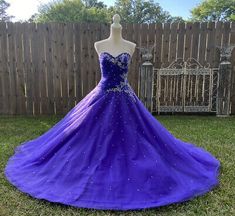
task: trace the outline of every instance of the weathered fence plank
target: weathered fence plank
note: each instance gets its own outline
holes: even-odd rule
[[[74,38],[75,54],[74,52],[75,66],[74,70],[75,74],[75,86],[76,92],[75,90],[76,96],[76,104],[80,101],[81,101],[83,97],[82,96],[82,74],[81,69],[82,71],[81,62],[81,50],[82,36],[81,31],[82,31],[81,27],[81,23],[75,23],[74,26]]]
[[[222,37],[223,39],[222,32],[222,27],[223,23],[221,22],[217,22],[215,28],[216,28],[215,35],[215,42],[214,46],[217,47],[218,47],[215,51],[214,56],[214,60],[212,66],[214,67],[218,67],[219,65],[220,57],[219,53],[219,49],[217,49],[222,47]]]
[[[162,42],[162,31],[163,33],[162,23],[156,23],[156,28],[155,43],[156,44],[155,51],[155,58],[154,56],[155,61],[152,61],[155,63],[155,67],[160,68],[162,63],[161,58]]]
[[[126,30],[126,35],[125,39],[131,41],[133,40],[132,36],[134,35],[133,24],[131,23],[127,23],[126,22],[125,27],[127,31]],[[133,66],[135,65],[131,64],[130,63],[129,69],[130,73],[128,73],[128,80],[130,80],[130,85],[133,86],[134,86],[134,82],[133,84],[134,78],[134,73]]]
[[[69,110],[73,108],[75,104],[75,82],[74,63],[74,27],[73,23],[67,23],[66,26],[65,33],[66,53],[67,53],[66,57],[67,75],[68,80],[67,95],[67,110]]]
[[[39,45],[38,49],[39,55],[38,53],[39,68],[38,73],[40,89],[40,94],[39,92],[40,98],[40,113],[44,114],[42,113],[48,114],[48,108],[49,102],[48,104],[47,89],[46,72],[47,72],[46,68],[46,64],[45,45],[45,32],[44,34],[45,25],[41,24],[37,24],[38,38],[39,38],[38,45]]]
[[[184,53],[184,44],[185,38],[184,40],[185,36],[185,23],[181,22],[179,23],[178,34],[178,39],[177,54],[177,58],[183,58],[184,56],[183,57]]]
[[[16,68],[15,61],[16,63],[15,54],[15,42],[14,44],[15,38],[15,26],[14,24],[9,22],[8,24],[7,22],[7,28],[8,46],[8,50],[7,48],[8,56],[8,67],[10,78],[10,83],[9,87],[10,91],[10,98],[11,104],[9,111],[10,109],[10,114],[17,114],[16,94]]]
[[[163,46],[162,55],[162,61],[164,64],[163,66],[165,67],[169,65],[170,64],[169,59],[169,50],[170,34],[170,23],[164,23],[163,34],[163,41],[162,48]]]
[[[208,37],[207,48],[207,52],[206,59],[210,66],[214,65],[213,64],[214,59],[213,59],[215,55],[214,54],[215,50],[216,52],[215,39],[215,22],[211,22],[209,23],[208,24]]]
[[[100,80],[101,76],[99,62],[99,57],[97,52],[95,50],[96,55],[95,53],[95,58],[97,62],[96,75],[95,73],[96,85],[97,85]],[[101,26],[103,24],[99,23],[95,26],[97,26],[96,38],[96,42],[97,41],[101,40],[102,34],[101,29],[102,31]],[[94,43],[93,46],[94,48]]]
[[[169,62],[170,62],[174,61],[177,57],[176,58],[177,48],[177,37],[178,23],[172,23],[170,29],[171,27],[170,42],[170,47]]]
[[[91,65],[91,63],[89,64],[91,68],[90,69],[88,73],[89,75],[89,92],[93,89],[96,84],[96,71],[98,70],[99,66],[97,64],[97,54],[94,48],[94,44],[97,40],[97,38],[96,36],[98,32],[97,31],[97,25],[95,23],[91,23],[90,26],[90,33],[89,50],[89,54],[90,58],[89,61],[93,63]]]
[[[191,45],[192,31],[192,23],[188,22],[189,23],[186,23],[185,41],[184,50],[184,61],[187,61],[188,57],[189,59],[191,55],[191,47],[192,49]]]
[[[142,23],[140,29],[141,33],[140,38],[140,42],[139,47],[143,47],[147,48],[148,44],[148,24],[144,23],[143,25]],[[143,95],[145,94],[144,98],[143,96],[143,100],[145,103],[146,97],[146,90],[145,93],[138,92],[138,95],[141,95],[139,94]],[[141,85],[143,84],[139,83],[141,87]]]
[[[52,47],[53,43],[53,38],[51,37],[53,30],[53,24],[49,23],[46,23],[45,26],[44,30],[45,44],[45,53],[46,73],[46,77],[47,87],[46,85],[47,91],[47,100],[46,98],[48,108],[47,109],[47,113],[44,114],[53,114],[55,113],[54,94],[54,83],[53,64],[53,51]]]
[[[200,23],[198,22],[196,22],[192,24],[192,50],[190,58],[193,58],[197,60],[198,62],[198,51],[200,36]]]
[[[231,113],[235,114],[235,49],[234,49],[232,54],[231,57],[232,71],[232,75],[231,80],[232,78],[231,89]],[[231,28],[230,43],[231,45],[235,45],[235,22],[234,22],[232,23],[231,24]]]
[[[206,52],[206,48],[207,32],[207,23],[201,23],[200,32],[200,45],[198,54],[199,56],[199,61],[203,66],[206,63],[205,58]]]
[[[137,46],[135,50],[134,52],[131,61],[132,66],[133,64],[132,70],[129,71],[132,73],[133,73],[132,80],[129,81],[132,81],[132,85],[131,85],[136,94],[138,94],[138,87],[139,87],[138,83],[139,71],[139,67],[141,63],[140,62],[139,55],[140,57],[140,50],[139,50]],[[138,46],[139,46],[140,42],[140,30],[141,32],[140,25],[138,24],[133,24],[133,36],[132,41],[137,44],[135,45]]]
[[[10,93],[10,76],[7,63],[8,62],[7,49],[7,34],[6,23],[2,22],[0,22],[0,33],[1,31],[0,38],[0,50],[2,50],[2,52],[0,52],[0,78],[1,76],[0,85],[1,85],[0,90],[0,113],[5,114],[10,114],[9,107],[10,109],[10,98],[11,100]]]
[[[32,71],[33,73],[32,66],[32,56],[31,52],[32,48],[32,39],[31,41],[32,33],[32,29],[34,25],[31,23],[27,24],[26,22],[24,25],[24,31],[25,33],[23,38],[24,50],[24,70],[25,74],[26,90],[26,97],[27,115],[32,115],[34,114],[33,107],[33,91],[34,86],[33,77]]]

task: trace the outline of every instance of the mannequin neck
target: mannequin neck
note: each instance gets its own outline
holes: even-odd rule
[[[117,42],[121,41],[123,39],[122,36],[122,29],[121,27],[117,28],[118,27],[112,27],[111,25],[110,31],[110,35],[108,39],[113,40],[111,41]]]

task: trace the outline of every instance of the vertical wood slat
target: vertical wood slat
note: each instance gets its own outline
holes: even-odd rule
[[[149,47],[152,47],[155,43],[155,33],[156,35],[155,28],[155,23],[151,23],[149,24],[148,39]],[[156,47],[154,47],[152,52],[153,56],[152,63],[153,61],[153,65],[155,63],[155,59],[154,57],[156,49]],[[134,34],[134,33],[135,32],[131,33]]]
[[[235,50],[233,50],[231,58],[232,59],[231,64],[232,62],[232,81],[231,85],[232,83],[231,90],[231,113],[234,114],[235,114]],[[235,22],[231,23],[231,30],[230,41],[230,45],[234,45],[235,43]]]
[[[140,46],[143,47],[148,47],[148,43],[149,45],[148,40],[148,24],[144,23],[142,23],[141,26],[141,42]]]
[[[193,23],[190,22],[186,23],[185,41],[184,46],[184,61],[186,61],[190,58],[191,54],[191,48],[192,30],[192,24]],[[184,75],[184,88],[183,92],[185,96],[182,98],[184,98],[184,102],[182,102],[186,105],[188,105],[188,100],[190,96],[190,83],[191,77],[189,73],[188,75]]]
[[[26,111],[27,115],[33,115],[34,111],[33,110],[33,99],[32,95],[33,91],[32,70],[32,65],[31,46],[31,42],[32,28],[33,24],[31,23],[24,23],[24,30],[23,39],[24,49],[23,54],[24,58],[23,65],[24,63],[23,68],[25,75],[26,96],[26,107],[27,107]]]
[[[152,54],[153,54],[152,63],[155,64],[155,57],[156,47],[155,45],[154,47],[155,43],[156,27],[155,29],[156,24],[155,23],[151,23],[149,24],[148,33],[148,43],[149,47],[153,47]],[[133,33],[134,35],[134,32]]]
[[[25,80],[23,68],[23,47],[22,40],[23,30],[23,26],[19,22],[15,23],[15,48],[16,68],[16,96],[17,110],[17,114],[24,114],[26,113],[26,109],[25,90]]]
[[[133,61],[131,58],[131,63],[128,69],[128,79],[130,84],[132,88],[135,88],[136,84],[137,79],[136,81],[135,79],[135,73],[134,75],[135,71],[133,70],[134,64],[133,66]],[[126,26],[127,32],[126,36],[126,40],[131,41],[132,41],[132,36],[134,35],[133,24],[131,23],[127,23]],[[131,52],[129,51],[127,50],[127,52]]]
[[[198,62],[198,52],[200,52],[200,50],[198,50],[199,44],[200,27],[200,23],[198,22],[196,22],[192,24],[192,49],[191,56],[189,57],[196,59]]]
[[[97,52],[96,51],[95,49],[96,56],[97,62],[97,67],[95,76],[96,82],[96,86],[100,80],[101,76],[100,67],[99,60],[99,56]],[[95,42],[101,40],[102,36],[102,25],[103,24],[99,23],[97,25],[97,30],[95,40]],[[93,45],[94,47],[94,44]]]
[[[97,56],[98,58],[96,51],[94,47],[94,43],[96,42],[97,38],[97,33],[98,33],[97,29],[97,25],[94,23],[90,23],[90,34],[89,39],[90,37],[89,44],[89,55],[90,57],[89,62],[93,62],[92,63],[92,64],[90,63],[90,68],[88,72],[89,76],[89,81],[88,85],[89,93],[95,87],[96,83],[96,74],[99,67],[98,65]]]
[[[222,45],[224,46],[229,45],[229,40],[230,36],[229,38],[230,33],[229,35],[230,31],[230,22],[224,22],[223,25],[222,32],[223,36]]]
[[[184,40],[185,30],[185,23],[181,22],[179,24],[178,30],[177,51],[177,58],[183,58],[184,52],[184,42],[185,38]]]
[[[5,109],[7,108],[4,107],[5,95],[4,80],[5,76],[3,66],[3,58],[2,56],[4,55],[2,51],[2,47],[4,42],[3,35],[4,34],[0,34],[0,113],[5,113]],[[0,32],[4,31],[4,23],[2,22],[0,22]]]
[[[170,63],[174,61],[175,61],[176,57],[177,49],[177,37],[178,23],[172,23],[170,27],[170,48],[169,61]]]
[[[170,62],[169,59],[169,55],[170,55],[169,51],[170,45],[169,47],[170,41],[170,23],[164,23],[163,28],[163,33],[162,48],[163,46],[162,53],[162,59],[163,67],[165,67],[169,66]],[[169,87],[168,89],[169,81],[169,76],[166,76],[166,79],[164,85],[164,101],[168,100],[169,92]]]
[[[86,95],[92,90],[93,86],[93,75],[94,55],[93,43],[94,39],[93,38],[93,34],[94,28],[93,23],[89,23],[87,26],[88,31],[87,32],[86,38],[89,38],[89,41],[87,41],[87,55],[84,60],[87,62],[87,69],[86,73],[87,79],[87,89],[85,93],[84,92],[84,96]],[[92,64],[90,63],[91,61],[93,62]]]
[[[232,61],[231,60],[232,66],[232,73],[231,80],[232,78],[231,87],[231,113],[235,114],[235,48],[232,53],[231,59]],[[230,45],[234,45],[235,43],[235,22],[234,22],[232,23],[231,24],[230,41]]]
[[[67,84],[68,78],[68,64],[66,56],[67,54],[66,52],[62,52],[62,50],[66,50],[66,39],[65,41],[66,36],[67,24],[65,23],[61,23],[60,26],[60,43],[59,41],[60,49],[60,68],[61,86],[61,97],[62,109],[61,114],[67,113],[68,111],[68,82]]]
[[[154,77],[153,70],[150,71],[148,75],[147,82],[148,83],[147,90],[149,96],[147,98],[147,104],[149,104],[151,112],[153,109],[153,98],[156,97],[152,94],[154,94],[153,84],[153,81]],[[154,56],[156,48],[154,45],[155,45],[155,23],[151,23],[150,25],[149,23],[148,39],[149,47],[150,47],[154,46],[152,51],[153,57],[152,62],[153,66],[155,62],[155,58]]]
[[[46,71],[47,73],[46,67],[46,63],[45,44],[45,38],[44,40],[45,35],[44,33],[45,25],[39,23],[38,25],[37,23],[38,39],[39,37],[38,46],[38,56],[39,66],[38,73],[40,89],[40,113],[47,114],[49,107],[48,109],[49,102],[48,104],[47,89],[47,76]]]
[[[163,28],[162,23],[156,23],[156,24],[155,28],[156,26],[155,44],[156,44],[154,57],[155,59],[154,63],[155,62],[154,66],[157,68],[160,68],[162,63],[161,58],[161,52],[162,48],[161,43],[162,45],[162,40]]]
[[[170,63],[176,60],[177,58],[177,39],[178,23],[172,23],[170,27],[171,32],[170,33],[170,53],[168,58]],[[176,76],[170,76],[170,90],[169,95],[170,93],[169,101],[170,99],[170,105],[174,105],[175,103],[175,90]]]
[[[163,37],[162,46],[163,47],[162,52],[162,61],[164,65],[163,67],[165,67],[169,65],[170,64],[169,59],[169,50],[170,34],[170,23],[164,23],[163,33]]]
[[[132,87],[136,94],[138,95],[138,91],[139,82],[138,84],[139,72],[140,68],[139,67],[141,63],[140,62],[139,55],[140,57],[140,51],[138,47],[140,46],[140,25],[138,24],[133,24],[133,32],[134,32],[132,40],[136,45],[136,47],[131,60],[133,64],[132,70],[134,74],[133,73],[133,78],[135,81],[132,85]]]
[[[163,27],[162,23],[156,23],[155,28],[155,42],[156,46],[154,50],[154,67],[156,68],[160,68],[162,63],[161,59],[162,41],[162,37]],[[157,73],[156,77],[157,81],[157,85],[155,85],[153,90],[154,94],[153,97],[156,98],[156,104],[155,103],[154,105],[155,101],[154,99],[153,106],[154,108],[155,106],[158,108],[155,110],[159,111],[160,101],[160,94],[161,88],[159,85],[161,84],[160,80],[160,76],[158,72]]]
[[[68,23],[66,24],[65,35],[65,40],[66,46],[65,44],[66,49],[66,53],[67,53],[66,57],[67,69],[67,74],[68,82],[67,95],[68,99],[67,100],[67,109],[68,111],[72,109],[75,105],[75,89],[76,91],[75,85],[74,62],[74,27],[73,23]]]
[[[15,63],[16,61],[14,53],[15,47],[14,39],[15,37],[15,28],[13,23],[9,22],[7,24],[7,35],[8,39],[7,43],[8,59],[8,69],[10,77],[10,83],[9,87],[10,91],[10,99],[11,103],[10,110],[10,114],[15,114],[17,113],[16,96],[16,71]]]
[[[10,98],[11,100],[10,93],[10,88],[9,90],[10,84],[10,76],[9,71],[7,67],[8,56],[7,55],[7,28],[6,23],[2,22],[0,22],[0,33],[1,31],[0,38],[0,113],[5,114],[10,114],[9,109],[10,111]]]
[[[40,38],[37,24],[34,23],[33,25],[31,42],[32,48],[31,53],[32,51],[32,79],[33,85],[32,87],[33,103],[34,114],[36,115],[40,114],[40,84],[39,80],[40,66],[40,62],[41,56],[38,54],[41,54],[40,49],[35,42],[36,41],[40,42]]]
[[[75,63],[74,67],[75,77],[75,86],[76,100],[76,104],[80,101],[82,100],[82,79],[83,79],[81,71],[82,67],[81,66],[81,44],[82,40],[81,27],[81,23],[75,23],[74,26],[74,34],[75,32],[74,39],[74,55]]]
[[[218,48],[217,49],[215,50],[213,58],[214,60],[212,64],[212,67],[217,67],[219,66],[219,62],[220,58],[218,47],[219,48],[223,47],[222,46],[222,24],[224,23],[220,22],[216,22],[215,29],[215,42],[214,46]]]
[[[199,51],[200,49],[199,54],[199,62],[203,65],[204,65],[206,61],[205,60],[206,46],[207,30],[207,23],[203,23],[205,22],[201,23],[200,34],[200,44]]]
[[[44,49],[45,55],[45,61],[46,79],[45,77],[46,81],[47,85],[46,84],[47,106],[47,113],[44,114],[54,114],[56,110],[55,109],[54,102],[55,104],[54,97],[54,86],[53,63],[53,39],[51,36],[53,33],[53,27],[54,25],[50,23],[46,23],[44,28],[45,46],[45,51]]]
[[[206,62],[205,58],[206,54],[207,36],[207,23],[203,23],[205,22],[201,23],[200,24],[200,36],[198,52],[198,60],[200,64],[204,66]],[[200,105],[204,103],[204,88],[205,76],[203,75],[199,75],[198,79],[198,105]]]
[[[81,59],[81,63],[82,83],[82,97],[83,97],[88,94],[89,90],[88,81],[89,78],[88,75],[90,62],[89,64],[88,44],[88,41],[90,29],[89,25],[91,24],[87,23],[81,23],[81,34],[82,38],[81,45],[81,53],[80,57]]]
[[[215,55],[214,52],[216,52],[215,39],[215,22],[209,22],[208,25],[208,34],[207,51],[207,57],[206,55],[207,62],[210,66],[211,67],[213,65],[214,59],[213,59]]]
[[[186,60],[189,59],[191,55],[191,46],[192,30],[192,24],[193,23],[189,22],[187,23],[186,24],[185,40],[184,49],[184,61],[188,61]]]
[[[215,29],[215,45],[216,49],[214,53],[213,60],[214,58],[212,65],[210,65],[214,68],[218,68],[219,67],[220,59],[220,55],[219,48],[223,47],[222,46],[223,36],[222,31],[223,23],[219,21],[220,22],[216,22]],[[212,100],[213,105],[214,103],[213,108],[217,109],[216,108],[216,106],[215,106],[218,100],[217,101],[217,97],[214,97]],[[213,85],[215,86],[212,86],[212,91],[216,93],[218,92],[218,90],[217,85]],[[217,82],[218,80],[218,75],[214,74],[213,75],[213,80],[214,78]]]
[[[60,29],[59,27],[59,23],[55,23],[53,24],[52,39],[53,37],[52,43],[52,47],[53,59],[52,57],[53,65],[53,69],[52,69],[54,76],[53,75],[54,90],[55,94],[54,95],[55,101],[54,106],[55,104],[55,114],[61,114],[62,112],[61,93],[61,85],[60,70],[59,65],[60,67],[60,48],[59,50],[60,44],[60,37],[58,33]]]
[[[148,47],[148,24],[144,23],[142,23],[141,26],[141,32],[142,32],[141,34],[140,47]],[[141,94],[144,98],[142,99],[146,102],[147,97],[146,93],[148,92],[146,91],[145,90],[143,95],[143,93]],[[145,73],[144,77],[146,77],[146,75]],[[143,82],[142,85],[144,85]],[[145,72],[146,74],[146,70]],[[146,89],[146,86],[145,87]]]

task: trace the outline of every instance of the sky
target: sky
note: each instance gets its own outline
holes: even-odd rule
[[[40,3],[46,3],[50,1],[51,0],[5,0],[11,4],[7,11],[9,15],[12,15],[16,17],[12,20],[15,21],[26,20],[32,16],[30,15],[32,15],[37,12],[37,8]],[[155,0],[155,2],[158,2],[163,9],[164,10],[169,12],[173,16],[181,16],[186,19],[190,17],[190,10],[201,2],[201,0]],[[98,1],[102,1],[108,6],[110,6],[114,4],[115,0],[100,0]]]

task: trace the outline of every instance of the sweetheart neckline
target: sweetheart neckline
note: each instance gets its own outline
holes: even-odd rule
[[[102,56],[100,55],[105,53],[109,55],[115,59],[122,55],[123,54],[128,54],[131,58],[131,54],[127,52],[123,52],[119,54],[116,56],[114,56],[108,52],[104,51],[100,53],[99,57],[100,57]]]

